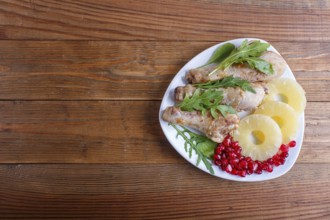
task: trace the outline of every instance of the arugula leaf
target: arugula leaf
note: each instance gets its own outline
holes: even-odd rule
[[[207,62],[207,63],[202,66],[205,66],[209,64],[217,62],[219,63],[225,59],[235,48],[235,46],[234,45],[230,43],[226,43],[221,46],[218,47],[214,52],[210,58]]]
[[[184,147],[185,151],[189,153],[189,158],[191,158],[193,149],[197,155],[197,159],[196,166],[198,166],[201,161],[203,162],[208,171],[212,174],[214,174],[214,170],[213,170],[211,162],[209,161],[214,153],[214,150],[217,145],[218,144],[214,142],[205,136],[197,134],[193,132],[182,126],[179,126],[183,129],[181,130],[175,125],[171,123],[169,123],[177,132],[177,133],[176,137],[181,136],[185,141]],[[188,146],[189,144],[189,148],[188,150]]]
[[[239,78],[234,78],[233,76],[229,76],[222,79],[214,81],[210,81],[205,83],[194,84],[195,87],[205,89],[213,89],[222,88],[235,87],[239,87],[245,91],[250,91],[248,92],[256,93],[256,91],[251,87],[250,82],[247,81]]]
[[[201,151],[203,155],[209,158],[211,158],[212,157],[214,153],[214,149],[216,145],[216,143],[215,143],[209,139],[207,138],[205,138],[207,139],[202,142],[198,143],[196,147]]]
[[[227,107],[225,111],[223,107],[222,108],[221,102],[223,98],[223,92],[218,90],[202,90],[198,87],[190,98],[189,95],[186,95],[182,102],[176,105],[183,111],[195,111],[193,110],[201,111],[202,115],[206,115],[205,114],[209,109],[213,118],[217,118],[218,117],[217,110],[225,117],[227,112],[233,113],[235,113],[235,110],[231,108]],[[231,109],[229,110],[227,111],[227,109]]]
[[[225,117],[227,116],[227,113],[231,113],[232,114],[236,113],[235,108],[234,110],[231,106],[225,105],[219,105],[214,108],[212,108],[211,107],[210,112],[213,118],[218,118],[218,115],[217,110],[221,112],[220,113]]]
[[[223,98],[223,94],[222,91],[210,90],[206,90],[204,91],[200,89],[196,89],[192,96],[190,98],[188,94],[187,94],[181,103],[178,104],[178,106],[181,110],[186,111],[192,111],[196,110],[201,111],[203,115],[205,114],[207,110],[211,108],[214,104],[219,104]]]
[[[220,63],[217,68],[209,73],[209,75],[210,75],[221,69],[225,69],[229,67],[234,64],[247,62],[250,67],[258,70],[266,74],[274,74],[273,70],[272,65],[262,59],[258,58],[262,53],[267,50],[267,49],[270,45],[267,43],[263,43],[259,41],[253,41],[249,43],[248,40],[244,40],[240,47],[234,49],[229,56]],[[268,65],[264,64],[267,63]]]
[[[274,71],[272,65],[264,60],[256,57],[248,57],[250,58],[245,58],[245,60],[249,65],[251,67],[258,70],[259,71],[268,74],[274,74]]]
[[[219,105],[217,108],[225,118],[227,114],[228,113],[232,114],[236,113],[235,108],[234,110],[231,106],[225,105]]]

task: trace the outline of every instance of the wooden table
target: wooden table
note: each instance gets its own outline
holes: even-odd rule
[[[330,2],[325,0],[309,1],[229,1],[200,0],[192,1],[134,1],[86,0],[78,1],[0,0],[0,219],[22,218],[33,219],[97,218],[114,219],[231,219],[330,219],[330,88]],[[307,94],[306,123],[304,142],[298,161],[290,172],[279,178],[265,182],[249,183],[234,182],[214,177],[195,168],[178,155],[166,139],[159,126],[158,117],[159,105],[168,84],[180,68],[190,59],[205,48],[220,42],[240,37],[256,37],[269,41],[284,57]]]

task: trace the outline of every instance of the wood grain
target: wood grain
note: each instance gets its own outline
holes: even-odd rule
[[[161,130],[158,120],[158,114],[160,102],[150,101],[49,101],[15,101],[13,102],[0,102],[0,162],[5,163],[114,163],[185,163],[184,159],[179,156],[169,144]],[[330,155],[329,150],[330,145],[328,129],[330,125],[330,102],[313,102],[308,104],[306,111],[306,127],[303,147],[298,162],[303,163],[328,163]]]
[[[66,163],[133,163],[147,161],[151,163],[173,162],[178,157],[170,147],[160,129],[158,118],[159,102],[75,102],[1,102],[0,107],[1,122],[0,133],[1,148],[0,153],[0,159],[1,163],[10,162],[18,163],[28,162],[55,163],[53,162]]]
[[[291,171],[280,178],[266,182],[252,183],[244,183],[227,181],[208,175],[186,163],[181,165],[158,164],[152,165],[152,169],[147,165],[81,165],[77,164],[73,165],[0,165],[0,192],[1,196],[0,205],[0,216],[7,219],[18,217],[38,219],[49,218],[85,218],[158,219],[197,219],[201,218],[206,219],[232,218],[239,219],[270,219],[274,217],[284,219],[327,219],[330,215],[330,208],[328,199],[330,195],[329,179],[330,171],[327,164],[296,164]]]
[[[133,40],[210,41],[216,41],[244,37],[255,37],[279,41],[306,41],[329,42],[330,18],[329,14],[330,10],[329,2],[325,0],[311,1],[304,0],[299,3],[289,3],[285,1],[276,2],[266,1],[217,1],[209,0],[203,1],[199,0],[191,1],[154,1],[150,0],[138,1],[111,1],[103,0],[91,1],[85,0],[78,3],[65,0],[60,1],[50,0],[46,1],[34,0],[1,0],[0,21],[0,39],[18,39],[89,40]]]
[[[140,100],[160,100],[173,77],[187,61],[203,50],[218,42],[155,42],[145,41],[141,42],[109,41],[0,41],[0,74],[1,78],[0,95],[0,100]],[[308,101],[330,101],[330,91],[328,87],[330,79],[329,69],[330,45],[326,43],[294,43],[274,42],[274,47],[279,50],[293,71],[297,79],[306,91]]]
[[[330,2],[326,0],[279,1],[231,0],[201,0],[161,1],[143,0],[139,1],[91,0],[0,0],[0,219],[245,219],[330,219],[330,171],[329,167],[330,159],[330,91],[329,87],[330,77]],[[244,183],[221,180],[197,169],[179,156],[166,139],[159,125],[158,113],[160,102],[169,82],[182,66],[194,56],[206,48],[223,41],[243,37],[257,37],[268,41],[282,54],[306,92],[308,103],[305,113],[306,119],[304,142],[297,162],[289,172],[280,178],[264,182]]]

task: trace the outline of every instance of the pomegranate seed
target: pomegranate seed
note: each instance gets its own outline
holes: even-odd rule
[[[231,172],[231,174],[235,175],[239,175],[237,174],[239,173],[237,169],[233,169]]]
[[[288,145],[290,146],[288,147],[295,147],[296,145],[296,141],[292,140],[293,141],[290,141]]]
[[[263,162],[261,163],[262,165],[261,166],[262,170],[267,170],[267,168],[269,164],[267,162]]]
[[[283,154],[283,152],[286,153],[289,151],[289,147],[286,145],[282,144],[280,147],[280,150]]]
[[[273,163],[273,159],[272,158],[268,158],[270,159],[267,159],[267,163],[272,164]]]
[[[244,177],[245,177],[247,173],[246,170],[243,170],[238,172],[239,176]]]
[[[251,157],[247,157],[245,158],[247,162],[252,161],[252,158]]]
[[[225,170],[227,173],[231,173],[232,169],[232,166],[229,164],[228,164]]]
[[[229,159],[233,159],[237,158],[237,156],[234,152],[230,152],[228,155],[229,157]]]
[[[234,148],[233,148],[230,146],[226,148],[226,150],[228,153],[233,152],[234,152]]]
[[[268,162],[266,169],[264,169],[268,172],[272,172],[273,170],[273,165],[269,163]]]
[[[233,158],[235,159],[231,159],[230,158],[229,163],[234,166],[235,165],[239,163],[239,162],[238,158]]]
[[[235,164],[233,168],[239,171],[242,170],[240,166],[239,167],[239,163]]]
[[[237,148],[233,151],[238,155],[240,155],[242,150],[241,148]]]
[[[256,160],[255,163],[256,164],[255,173],[260,174],[262,173],[263,167],[262,163],[260,161]]]
[[[218,146],[215,150],[215,154],[216,154],[220,155],[222,151],[223,150],[219,147]]]
[[[221,168],[224,172],[226,169],[226,165],[221,164]]]
[[[220,160],[216,160],[215,159],[214,164],[218,166],[221,165],[221,161]]]
[[[247,169],[247,174],[249,175],[253,173],[253,169],[249,169],[251,168]]]
[[[244,159],[239,162],[239,167],[244,170],[246,170],[248,168],[248,164],[246,160],[245,161]]]
[[[235,142],[232,142],[231,146],[235,149],[241,148],[240,147],[237,141],[233,141]]]
[[[231,145],[231,141],[229,137],[228,139],[227,137],[223,140],[222,144],[226,147],[229,147]]]
[[[288,157],[289,153],[288,155],[288,152],[282,152],[280,156],[281,158],[285,158]]]
[[[224,158],[221,159],[221,164],[227,166],[228,164],[228,160]]]
[[[222,159],[220,158],[222,157],[218,154],[214,154],[213,158],[214,156],[214,161]]]
[[[280,160],[277,160],[273,162],[273,163],[276,167],[282,164],[278,161]]]
[[[275,154],[272,158],[273,161],[275,161],[279,159],[280,158],[279,154]]]
[[[248,163],[248,169],[251,169],[253,173],[254,169],[254,166],[255,168],[254,163],[255,162],[251,161],[246,162]]]

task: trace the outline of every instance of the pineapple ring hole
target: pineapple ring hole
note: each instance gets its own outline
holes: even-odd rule
[[[265,141],[265,137],[264,133],[258,130],[253,130],[255,131],[252,131],[250,136],[251,140],[252,143],[256,145],[260,145],[261,144]]]
[[[284,122],[283,118],[282,118],[278,116],[273,116],[272,119],[278,124],[280,128],[282,128],[284,124]]]
[[[283,102],[287,104],[288,103],[288,99],[287,95],[280,93],[278,93],[275,98],[275,101],[278,101]]]

